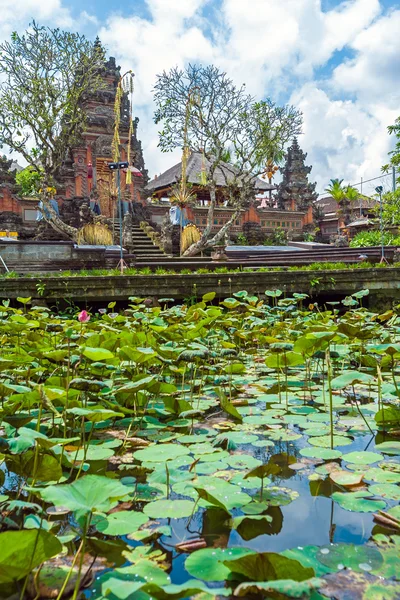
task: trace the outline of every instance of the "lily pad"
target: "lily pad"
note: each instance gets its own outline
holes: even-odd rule
[[[168,460],[172,460],[178,457],[189,454],[190,450],[184,446],[178,444],[168,443],[163,444],[156,444],[137,451],[132,454],[134,458],[142,462],[164,462]]]
[[[384,509],[387,504],[381,500],[371,500],[370,498],[373,494],[366,491],[357,491],[355,492],[334,492],[331,497],[336,502],[343,508],[346,510],[356,512],[375,512]]]
[[[350,463],[360,465],[368,465],[377,462],[382,459],[382,455],[373,452],[363,451],[359,452],[357,451],[343,454],[342,459]]]
[[[154,519],[163,518],[172,518],[176,519],[189,517],[195,509],[195,503],[189,500],[174,500],[163,499],[159,500],[155,500],[144,507],[144,514]]]
[[[314,448],[301,448],[300,453],[303,457],[312,458],[319,458],[323,460],[333,460],[342,457],[342,452],[338,450],[334,449],[333,450],[329,448],[316,447]]]
[[[375,446],[376,449],[385,454],[394,455],[400,455],[400,442],[392,441],[388,442],[384,442]]]
[[[345,568],[363,572],[379,569],[383,562],[382,554],[375,548],[368,545],[359,545],[339,543],[322,546],[317,554],[317,558],[321,563],[334,570],[340,570]]]
[[[222,562],[226,560],[238,558],[249,554],[253,554],[253,551],[247,548],[238,547],[236,548],[228,548],[224,549],[218,548],[207,548],[198,550],[189,555],[185,562],[185,569],[191,576],[196,577],[205,581],[225,581],[228,577],[231,571]]]
[[[58,539],[50,533],[44,530],[30,529],[31,530],[11,531],[5,532],[0,534],[0,544],[2,549],[0,555],[0,584],[17,581],[23,578],[27,575],[36,567],[46,560],[61,552],[62,546]]]
[[[396,485],[388,483],[383,483],[381,484],[377,484],[369,486],[369,490],[372,494],[386,498],[394,500],[400,500],[400,487]]]
[[[96,523],[96,530],[106,535],[115,536],[126,535],[135,531],[149,520],[147,516],[140,512],[128,511],[120,511],[111,514]]]
[[[369,480],[374,481],[378,483],[389,483],[387,484],[396,483],[400,483],[400,473],[391,471],[380,467],[373,467],[368,469],[365,473],[365,480]]]
[[[312,445],[324,448],[330,448],[332,442],[329,435],[321,437],[309,437],[308,442]],[[333,442],[335,449],[338,445],[340,447],[343,446],[352,444],[352,439],[348,437],[340,435],[333,435]]]
[[[348,471],[342,470],[335,470],[328,475],[332,481],[338,485],[346,487],[350,487],[359,485],[363,480],[364,473],[356,473]]]

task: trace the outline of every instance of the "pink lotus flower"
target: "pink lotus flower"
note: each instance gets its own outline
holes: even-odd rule
[[[83,310],[79,313],[78,318],[79,322],[84,323],[88,322],[90,320],[90,316],[88,312],[84,310]]]

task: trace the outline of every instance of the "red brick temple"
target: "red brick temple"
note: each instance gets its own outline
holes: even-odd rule
[[[82,225],[82,205],[96,207],[103,216],[113,218],[117,213],[116,194],[112,171],[107,166],[112,160],[112,142],[114,130],[114,107],[116,92],[121,75],[114,58],[110,57],[105,63],[102,75],[104,82],[103,88],[87,98],[84,108],[87,114],[87,121],[81,144],[68,150],[67,158],[59,173],[56,198],[61,218],[70,225],[77,227]],[[308,175],[312,168],[304,165],[305,156],[295,140],[289,149],[285,166],[281,170],[284,178],[278,187],[272,186],[261,178],[255,178],[255,197],[249,208],[243,210],[231,229],[232,238],[243,232],[248,240],[258,238],[259,244],[278,229],[285,231],[289,239],[300,238],[304,232],[313,228],[313,204],[316,198],[315,185],[308,182]],[[181,174],[181,162],[150,182],[143,158],[141,143],[137,138],[138,119],[135,119],[131,144],[131,164],[136,171],[131,184],[126,185],[126,174],[121,172],[121,183],[124,212],[132,212],[135,220],[143,220],[143,215],[156,226],[160,226],[170,207],[169,198],[172,186],[179,181]],[[0,233],[7,231],[18,235],[20,239],[33,239],[37,233],[37,199],[18,196],[14,177],[10,171],[10,161],[2,159],[0,163]],[[188,162],[188,181],[193,184],[197,198],[195,206],[188,209],[187,216],[201,231],[206,226],[208,200],[205,188],[199,185],[199,176],[201,169],[201,155],[193,153]],[[224,193],[224,177],[217,181],[218,193],[213,225],[214,232],[230,219],[233,209],[226,205]],[[121,105],[120,148],[121,160],[127,160],[130,113],[128,94],[124,94]],[[51,239],[56,239],[57,233],[53,230]],[[278,191],[271,200],[272,189]]]

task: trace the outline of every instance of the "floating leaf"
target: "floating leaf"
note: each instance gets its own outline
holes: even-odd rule
[[[101,361],[108,360],[114,358],[114,354],[108,350],[104,348],[98,348],[86,347],[82,349],[82,355],[93,361]]]
[[[27,575],[36,567],[46,560],[61,552],[62,546],[58,539],[53,535],[46,531],[33,529],[31,530],[12,531],[0,533],[0,545],[1,549],[0,558],[0,584],[17,581],[23,578]]]
[[[349,492],[345,493],[339,492],[334,492],[331,497],[336,502],[344,509],[355,512],[374,512],[385,508],[386,504],[384,501],[378,500],[371,500],[370,497],[374,495],[369,492],[363,491],[357,491],[355,492]]]
[[[343,454],[342,459],[347,462],[358,465],[368,465],[377,462],[382,459],[382,455],[373,452],[363,451],[360,452],[357,451],[346,454]]]
[[[362,473],[356,473],[348,471],[342,470],[336,470],[331,472],[329,476],[332,481],[338,485],[345,487],[350,487],[359,485],[362,482],[364,474]]]
[[[384,483],[380,484],[377,484],[369,486],[369,491],[374,495],[394,500],[400,500],[400,487],[396,485],[388,483]]]
[[[66,507],[73,511],[78,510],[87,511],[98,511],[105,512],[111,509],[118,501],[126,496],[130,491],[118,481],[105,477],[97,475],[85,475],[71,484],[52,485],[37,491],[46,502],[52,503],[56,506]]]
[[[96,523],[96,530],[106,535],[115,536],[126,535],[135,531],[148,521],[148,517],[142,513],[131,511],[120,511],[108,515],[107,517],[100,520]]]
[[[400,442],[392,441],[390,442],[384,442],[375,446],[376,450],[377,450],[384,453],[384,454],[395,455],[400,455]]]
[[[297,561],[286,557],[280,554],[269,552],[253,553],[230,560],[225,560],[223,564],[233,573],[246,577],[251,581],[267,581],[285,579],[292,579],[296,581],[302,581],[310,578],[314,576],[314,570],[311,568],[304,567]]]
[[[215,548],[207,548],[198,550],[189,555],[185,562],[185,569],[191,576],[196,577],[205,581],[225,581],[229,575],[230,571],[223,563],[223,561],[253,553],[253,551],[247,548],[237,547],[239,548],[230,548],[222,549],[217,547]]]
[[[189,449],[181,445],[169,443],[162,444],[157,444],[151,445],[143,449],[136,451],[133,455],[134,458],[142,462],[164,462],[169,460],[173,460],[179,457],[190,453]]]
[[[370,570],[378,569],[383,564],[383,559],[381,554],[376,548],[366,545],[357,545],[351,544],[337,543],[321,547],[317,554],[317,558],[321,563],[334,570],[339,570],[346,568],[356,571],[364,572]]]
[[[323,460],[333,460],[342,457],[342,452],[334,449],[332,450],[329,448],[316,447],[314,448],[301,448],[300,453],[303,457],[312,458],[319,458]]]
[[[234,594],[236,596],[247,596],[250,594],[257,594],[257,592],[277,592],[291,598],[303,598],[308,597],[315,590],[322,586],[324,582],[322,579],[313,578],[303,581],[295,581],[291,579],[288,579],[264,582],[245,582],[241,584],[235,589]]]
[[[163,518],[176,518],[174,519],[190,517],[195,508],[195,503],[189,500],[172,500],[163,499],[159,500],[155,500],[151,502],[144,507],[144,514],[154,519]]]

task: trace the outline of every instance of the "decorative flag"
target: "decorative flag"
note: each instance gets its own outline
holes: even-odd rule
[[[90,161],[87,166],[87,177],[88,179],[92,179],[93,177],[93,169],[92,164]]]
[[[143,175],[140,171],[140,170],[132,166],[129,166],[129,170],[134,176],[139,177],[143,177]]]

